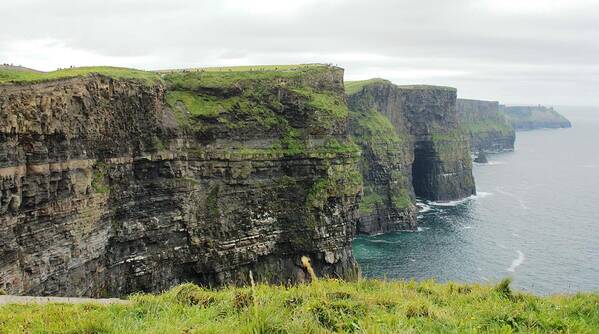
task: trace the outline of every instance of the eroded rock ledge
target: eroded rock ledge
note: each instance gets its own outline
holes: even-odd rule
[[[117,296],[137,291],[159,291],[184,281],[210,285],[247,282],[250,269],[257,281],[296,282],[308,279],[299,257],[308,255],[318,275],[348,278],[354,276],[357,269],[350,247],[354,236],[362,183],[358,167],[359,149],[348,141],[348,116],[343,85],[343,69],[327,66],[312,66],[304,68],[280,71],[170,72],[155,82],[95,75],[55,80],[32,84],[0,85],[0,287],[13,294],[73,296]]]
[[[454,88],[435,86],[397,86],[382,78],[348,83],[346,87],[349,97],[351,127],[353,136],[364,152],[361,167],[364,179],[364,197],[360,207],[359,232],[372,234],[404,229],[416,229],[416,213],[415,200],[416,196],[429,200],[440,201],[460,199],[475,194],[469,138],[459,124],[456,109],[456,92]]]

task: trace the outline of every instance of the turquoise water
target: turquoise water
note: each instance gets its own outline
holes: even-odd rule
[[[369,237],[358,237],[354,243],[354,252],[365,276],[383,278],[454,280],[464,282],[495,282],[506,276],[513,276],[515,288],[541,294],[584,291],[599,291],[599,110],[568,108],[557,108],[573,121],[573,129],[541,130],[517,133],[516,151],[489,156],[490,164],[473,166],[479,195],[461,202],[447,203],[425,203],[419,217],[420,227],[419,232],[401,232]]]

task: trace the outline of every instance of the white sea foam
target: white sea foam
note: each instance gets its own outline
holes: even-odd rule
[[[468,201],[487,197],[491,195],[492,195],[492,193],[479,191],[476,195],[472,195],[462,199],[450,201],[434,201],[428,202],[430,205],[435,206],[444,206],[448,207],[455,206],[459,205]]]
[[[459,200],[449,201],[435,201],[429,202],[430,205],[435,206],[449,206],[447,207],[455,206],[459,205],[468,201],[476,198],[476,195],[473,195]]]
[[[419,213],[424,213],[429,211],[432,210],[431,206],[430,206],[426,204],[421,202],[417,202],[417,204],[416,204],[419,209]]]
[[[479,198],[484,198],[489,196],[493,194],[489,192],[487,192],[477,191],[477,195],[474,197]]]
[[[398,244],[401,242],[399,241],[392,241],[376,239],[372,240],[371,239],[367,239],[369,242],[376,243],[394,244]]]
[[[506,163],[507,162],[501,161],[491,161],[487,164],[490,165],[502,165]]]
[[[465,229],[469,229],[473,228],[473,226],[463,225],[461,226]]]
[[[517,250],[518,257],[512,261],[511,265],[508,269],[507,267],[507,271],[511,272],[515,272],[516,268],[522,264],[524,262],[525,258],[524,254],[519,250]]]

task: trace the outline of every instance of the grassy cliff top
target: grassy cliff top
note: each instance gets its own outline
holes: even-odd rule
[[[119,79],[134,79],[143,81],[147,83],[156,83],[163,77],[174,79],[181,76],[190,74],[201,75],[207,80],[218,77],[220,81],[285,77],[293,77],[333,69],[340,70],[339,68],[325,64],[300,64],[296,65],[267,65],[199,68],[174,70],[148,71],[120,67],[100,66],[67,68],[49,72],[42,72],[18,66],[0,66],[0,84],[22,84],[42,82],[60,79],[84,76],[92,74],[99,74]]]
[[[372,78],[372,79],[356,81],[349,81],[345,82],[346,95],[351,95],[360,92],[364,87],[368,85],[381,84],[391,84],[400,89],[417,90],[440,90],[457,91],[457,89],[452,87],[431,85],[397,85],[388,80],[379,78]]]
[[[397,87],[401,89],[420,90],[442,90],[453,91],[457,91],[457,89],[453,87],[446,86],[432,85],[419,84],[415,85],[396,85]]]
[[[160,78],[158,74],[154,72],[118,67],[99,66],[95,67],[81,67],[69,68],[48,72],[41,72],[33,70],[23,70],[12,67],[0,67],[0,84],[7,83],[22,84],[42,82],[60,79],[78,77],[93,74],[100,74],[111,77],[121,79],[135,79],[150,83],[158,82]]]
[[[275,72],[295,71],[308,70],[306,69],[330,68],[335,67],[331,65],[318,63],[314,63],[310,64],[299,64],[277,65],[255,65],[239,66],[217,67],[203,67],[184,69],[160,70],[156,72],[181,72],[186,71],[191,72],[195,72],[199,71],[204,72],[263,72],[265,71],[270,72],[277,71]]]
[[[254,288],[225,288],[221,290],[207,290],[187,283],[158,295],[130,295],[130,303],[109,305],[81,304],[8,305],[0,307],[0,333],[257,333],[320,333],[343,332],[366,333],[507,333],[517,332],[536,333],[560,332],[579,333],[595,333],[599,327],[599,294],[542,297],[512,292],[507,281],[494,286],[467,285],[448,283],[365,280],[349,283],[336,280],[321,280],[308,285],[282,286],[258,285]]]
[[[516,120],[543,121],[568,121],[566,117],[562,115],[553,108],[552,107],[538,106],[504,106],[502,109],[505,115],[510,118]]]
[[[345,84],[346,95],[351,95],[356,93],[362,90],[362,88],[368,85],[375,84],[393,84],[388,80],[380,78],[373,78],[371,79],[355,81],[346,81]]]
[[[260,88],[255,84],[259,82],[280,85],[279,79],[290,82],[296,79],[302,79],[300,86],[308,86],[315,83],[321,78],[323,74],[340,71],[339,74],[340,79],[342,75],[342,69],[334,66],[323,64],[306,64],[302,65],[273,65],[201,68],[177,70],[160,71],[161,77],[175,89],[195,91],[199,89],[222,89],[239,88],[245,84],[249,84],[253,88]]]

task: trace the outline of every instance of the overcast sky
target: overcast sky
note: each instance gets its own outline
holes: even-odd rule
[[[455,86],[460,97],[498,100],[505,103],[599,105],[599,0],[421,0],[415,1],[387,0],[208,0],[194,1],[172,0],[0,0],[0,63],[7,62],[45,70],[74,65],[109,65],[153,69],[227,65],[272,64],[319,62],[334,63],[346,69],[346,80],[382,77],[399,84],[423,83]]]

